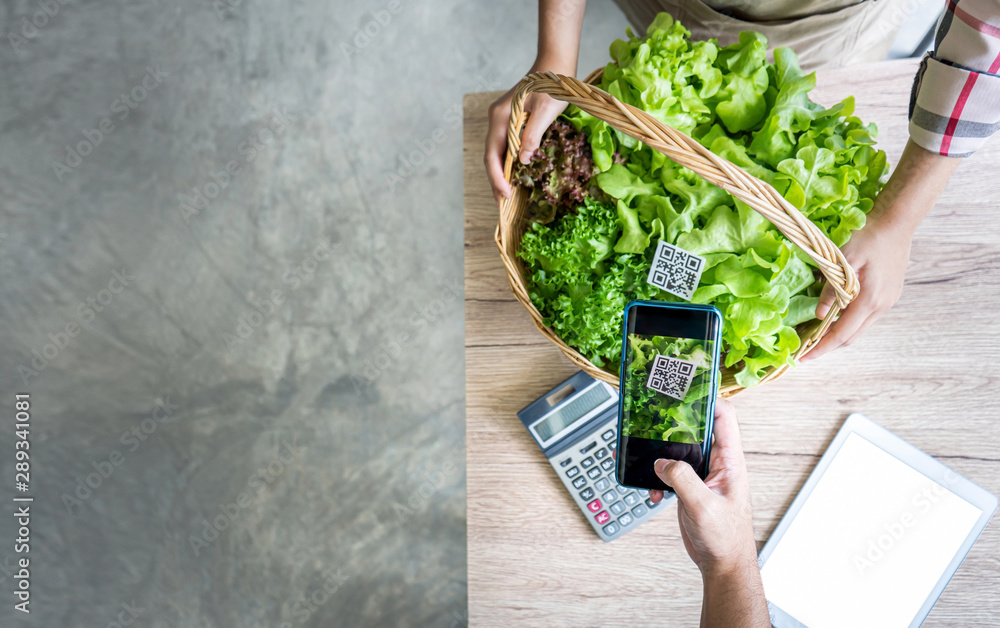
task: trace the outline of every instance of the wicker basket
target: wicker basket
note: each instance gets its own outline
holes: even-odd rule
[[[518,256],[522,236],[528,224],[524,215],[529,195],[525,188],[512,182],[513,165],[520,146],[520,134],[527,117],[522,105],[528,92],[540,92],[569,103],[607,122],[613,127],[653,148],[749,205],[776,226],[782,233],[815,261],[827,282],[834,286],[836,301],[823,320],[804,323],[797,328],[802,343],[794,357],[798,359],[812,348],[826,332],[837,315],[857,294],[859,286],[856,274],[835,244],[771,186],[710,151],[688,136],[666,125],[643,111],[623,103],[594,85],[600,81],[603,69],[598,69],[583,81],[549,72],[529,74],[518,85],[513,98],[508,133],[508,148],[504,168],[505,179],[512,184],[513,194],[501,203],[495,237],[513,294],[528,310],[536,327],[576,365],[593,377],[618,387],[618,375],[597,367],[566,343],[543,322],[543,317],[531,302],[526,288],[524,267]],[[744,389],[736,383],[733,368],[722,368],[719,394],[729,397]],[[784,366],[767,371],[760,383],[779,377],[789,366]]]

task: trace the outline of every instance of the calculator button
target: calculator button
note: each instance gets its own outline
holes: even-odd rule
[[[612,523],[607,524],[603,529],[606,535],[611,536],[615,534],[619,531],[619,526],[614,522],[610,522]]]
[[[605,493],[600,497],[607,503],[609,503],[617,499],[616,491],[612,490]]]
[[[616,443],[614,442],[610,442],[607,446],[608,449],[613,451],[616,447]]]
[[[624,498],[625,503],[630,507],[634,506],[640,502],[639,498],[634,491],[631,493],[627,494]]]
[[[621,501],[611,504],[610,509],[613,514],[618,515],[622,514],[625,510],[625,506]]]
[[[602,478],[595,483],[595,489],[598,491],[606,491],[611,486],[610,481],[606,478]]]
[[[653,500],[647,498],[645,501],[645,505],[649,508],[654,508],[661,504],[662,502],[663,501],[655,503],[651,501]]]
[[[591,479],[595,479],[601,476],[603,474],[602,473],[601,469],[594,467],[596,468],[591,469],[587,474]]]
[[[592,488],[588,487],[579,493],[581,499],[585,501],[589,501],[593,498],[595,494]]]
[[[632,508],[632,513],[634,517],[639,518],[643,517],[648,511],[646,507],[642,504],[640,504],[633,509]]]
[[[601,461],[601,468],[607,471],[614,467],[615,463],[614,459],[609,458]]]
[[[579,450],[581,454],[585,454],[590,451],[597,446],[597,442],[595,441],[594,441]]]
[[[595,517],[596,522],[601,525],[605,524],[609,522],[611,518],[607,511],[600,511]]]
[[[602,504],[599,499],[595,499],[586,505],[590,511],[594,513],[599,512],[602,508]]]
[[[587,469],[593,466],[595,462],[593,458],[589,456],[580,462],[582,469]]]
[[[561,460],[560,466],[563,467],[567,467],[572,462],[572,458],[568,458],[562,461]]]
[[[617,520],[622,527],[626,527],[632,524],[634,520],[631,514],[625,513]]]
[[[581,476],[573,480],[573,484],[574,488],[579,489],[587,484],[587,479]]]
[[[574,466],[566,471],[566,475],[568,478],[572,478],[576,476],[580,473],[580,469],[579,468]]]
[[[624,495],[628,492],[628,488],[619,485],[616,488],[619,493],[619,494]]]
[[[608,450],[602,448],[597,451],[594,454],[595,459],[600,460],[604,459],[608,454]]]
[[[608,441],[614,438],[614,431],[610,429],[606,431],[601,435],[601,436],[604,441]]]

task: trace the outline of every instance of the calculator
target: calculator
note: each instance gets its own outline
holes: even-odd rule
[[[618,392],[605,382],[599,381],[580,371],[519,412],[518,417],[544,453],[587,520],[601,539],[609,542],[621,537],[665,509],[677,497],[672,493],[665,494],[661,503],[653,504],[647,491],[618,485],[613,454],[617,442]]]

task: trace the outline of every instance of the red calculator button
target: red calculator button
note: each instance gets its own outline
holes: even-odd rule
[[[586,505],[590,511],[595,513],[601,510],[602,504],[599,499],[595,499]]]
[[[610,516],[607,511],[602,511],[596,515],[595,519],[597,523],[602,525],[606,523],[610,520]]]

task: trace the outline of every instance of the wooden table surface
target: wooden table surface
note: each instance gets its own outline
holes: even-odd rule
[[[701,602],[701,580],[681,543],[674,508],[611,544],[600,541],[516,416],[516,412],[577,370],[534,328],[526,311],[511,295],[492,236],[497,215],[482,163],[487,107],[498,94],[468,94],[464,109],[465,261],[469,625],[475,626],[697,626]],[[755,536],[761,548],[847,415],[858,410],[995,494],[1000,494],[1000,414],[998,366],[1000,347],[1000,179],[994,166],[1000,159],[1000,139],[996,138],[960,167],[936,208],[921,226],[914,239],[905,288],[899,303],[854,345],[791,371],[780,379],[734,398],[740,418],[753,498]],[[827,106],[853,93],[857,100],[857,115],[880,126],[880,144],[895,165],[907,138],[906,107],[916,62],[905,60],[819,73],[813,99]],[[927,626],[994,626],[1000,619],[1000,526],[994,521],[984,532],[929,615]]]

